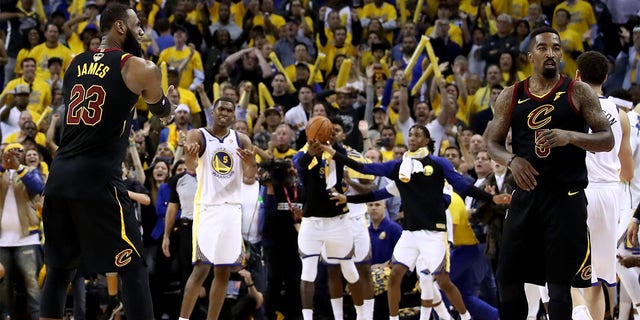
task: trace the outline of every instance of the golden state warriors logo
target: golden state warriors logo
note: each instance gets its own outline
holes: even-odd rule
[[[132,259],[131,256],[134,250],[130,249],[125,249],[118,253],[115,257],[115,265],[118,267],[122,267],[126,265],[131,262]]]
[[[233,168],[233,159],[231,155],[228,151],[224,150],[216,150],[212,158],[212,167],[215,173],[221,176],[227,176],[232,172]]]
[[[426,176],[431,176],[433,174],[434,170],[434,168],[432,166],[428,165],[423,167],[423,174]]]

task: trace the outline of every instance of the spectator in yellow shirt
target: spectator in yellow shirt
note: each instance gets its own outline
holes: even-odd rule
[[[291,81],[301,80],[297,73],[298,68],[300,64],[306,66],[309,74],[306,78],[310,77],[314,75],[314,64],[309,63],[310,59],[308,51],[308,45],[304,43],[296,42],[294,49],[294,54],[295,62],[291,65],[285,67],[285,72]],[[321,72],[316,72],[314,78],[314,83],[323,83],[323,78]]]
[[[568,26],[571,19],[571,13],[567,10],[562,8],[555,11],[554,20],[556,24],[556,29],[560,36],[563,55],[564,69],[563,67],[562,72],[570,77],[574,76],[577,69],[577,63],[575,59],[585,50],[582,43],[582,36]]]
[[[174,39],[175,45],[166,49],[161,52],[157,63],[160,64],[165,61],[167,65],[178,69],[180,73],[180,78],[179,87],[193,91],[195,91],[196,86],[204,81],[204,72],[200,53],[192,47],[186,45],[188,38],[186,29],[176,25],[174,32]]]
[[[321,29],[320,34],[321,44],[323,38],[325,39],[323,51],[326,55],[324,66],[324,70],[327,71],[332,70],[334,58],[338,55],[345,55],[349,57],[355,57],[357,53],[352,43],[346,43],[347,35],[347,29],[343,26],[339,26],[334,31],[334,38],[332,43],[326,43],[327,38],[323,37],[324,33],[324,29]],[[353,39],[359,39],[362,34],[362,28],[354,28],[354,35]],[[359,23],[354,23],[353,26],[360,26]],[[356,35],[355,29],[359,29]]]
[[[21,77],[9,81],[0,95],[2,99],[6,99],[6,94],[13,91],[18,85],[25,85],[30,88],[29,104],[28,104],[27,108],[34,119],[39,119],[41,113],[43,112],[44,108],[50,105],[52,98],[50,86],[44,81],[36,78],[36,60],[31,57],[27,57],[22,62],[22,67],[23,73]]]
[[[463,36],[462,29],[456,25],[450,22],[449,18],[450,19],[452,15],[452,11],[448,4],[444,3],[441,3],[438,8],[437,13],[437,19],[444,19],[448,21],[449,25],[449,32],[448,30],[449,39],[457,44],[461,47],[463,46]],[[432,37],[434,36],[435,26],[431,26],[425,31],[425,35]]]
[[[67,68],[72,58],[72,53],[70,49],[59,43],[59,28],[55,25],[50,23],[45,26],[45,42],[33,48],[27,57],[33,57],[36,61],[36,78],[42,80],[48,79],[50,76],[48,68],[48,60],[52,57],[60,57],[63,61],[63,71]]]
[[[397,12],[394,6],[382,0],[374,0],[374,1],[365,5],[360,12],[359,15],[362,27],[367,28],[372,19],[376,19],[380,21],[383,29],[387,36],[392,37],[393,32],[397,29]]]
[[[570,22],[566,28],[571,29],[576,32],[581,36],[594,25],[596,24],[596,20],[593,8],[589,2],[582,0],[566,0],[556,6],[554,10],[554,17],[557,11],[561,9],[567,10],[571,14]],[[558,26],[554,18],[552,27],[558,30]]]

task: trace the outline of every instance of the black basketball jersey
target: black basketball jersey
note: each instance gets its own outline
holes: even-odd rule
[[[87,51],[77,56],[70,64],[64,75],[63,90],[65,106],[65,113],[62,119],[63,126],[60,146],[53,161],[44,194],[80,198],[95,197],[121,179],[121,163],[125,156],[134,108],[139,95],[130,91],[123,79],[120,69],[131,55],[117,49]]]
[[[587,184],[587,175],[585,159],[586,151],[572,144],[561,147],[547,148],[536,146],[535,141],[536,135],[548,129],[560,129],[587,133],[587,125],[580,113],[573,104],[571,98],[574,81],[562,75],[560,79],[552,90],[544,96],[539,97],[530,93],[528,84],[529,78],[515,84],[514,96],[512,102],[512,131],[513,151],[516,155],[529,161],[540,174],[536,179],[539,186],[556,187],[568,186],[584,188]]]

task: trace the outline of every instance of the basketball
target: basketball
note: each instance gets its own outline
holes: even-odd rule
[[[333,130],[333,125],[329,119],[323,116],[316,116],[311,118],[306,128],[306,132],[307,140],[317,140],[323,143],[327,142],[331,138]]]

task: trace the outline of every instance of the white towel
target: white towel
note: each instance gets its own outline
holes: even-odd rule
[[[423,147],[413,152],[408,151],[403,155],[403,159],[399,169],[399,178],[401,182],[407,183],[410,181],[412,173],[421,172],[423,171],[422,164],[418,159],[421,159],[427,156],[429,152],[427,147]]]

